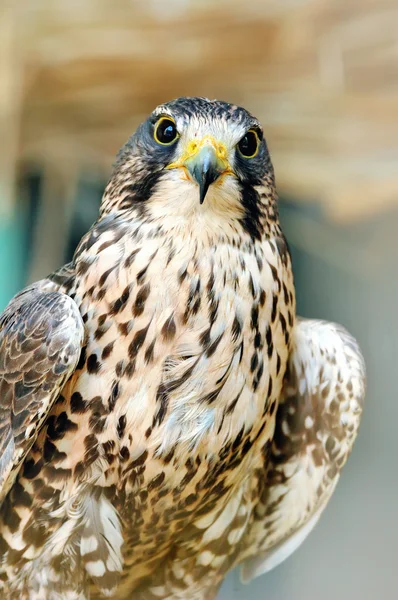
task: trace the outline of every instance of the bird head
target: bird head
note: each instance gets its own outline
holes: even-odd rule
[[[265,204],[275,203],[274,179],[272,165],[260,123],[246,110],[238,106],[219,101],[202,98],[180,98],[158,106],[130,139],[119,154],[114,173],[105,196],[105,209],[111,205],[110,197],[119,199],[118,208],[142,207],[153,216],[164,217],[168,215],[174,217],[203,213],[229,217],[251,225],[252,232],[259,229],[260,214]]]

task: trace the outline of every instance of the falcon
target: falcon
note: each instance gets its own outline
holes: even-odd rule
[[[12,600],[180,599],[207,600],[215,597],[226,572],[239,564],[245,582],[276,566],[300,545],[316,523],[333,492],[357,434],[365,388],[364,363],[356,341],[339,325],[297,318],[290,253],[279,223],[273,168],[260,123],[242,107],[202,98],[181,98],[157,107],[121,150],[101,204],[99,218],[80,243],[71,263],[19,293],[9,304],[0,319],[0,596]]]

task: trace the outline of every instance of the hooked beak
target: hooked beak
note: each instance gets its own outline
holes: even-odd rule
[[[222,173],[225,172],[226,163],[217,156],[215,148],[211,145],[204,145],[196,155],[186,161],[185,165],[192,178],[199,184],[199,196],[200,204],[202,204],[208,191],[210,185],[215,182]]]
[[[175,162],[168,165],[167,169],[182,168],[188,172],[191,178],[199,184],[199,196],[200,204],[203,204],[205,198],[209,188],[221,175],[228,174],[232,175],[233,171],[230,166],[227,159],[227,150],[224,144],[215,140],[212,136],[205,136],[201,141],[193,140],[188,143],[181,157]]]

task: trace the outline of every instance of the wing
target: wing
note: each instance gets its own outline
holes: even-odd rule
[[[24,458],[36,439],[41,426],[64,384],[74,370],[79,358],[84,336],[84,326],[77,306],[71,298],[57,290],[58,286],[49,280],[44,280],[25,289],[11,301],[0,318],[0,501],[3,499],[13,482]]]
[[[349,455],[358,431],[365,391],[365,368],[362,356],[356,341],[341,326],[320,321],[302,319],[297,321],[282,399],[277,413],[276,426],[266,484],[247,542],[244,555],[246,559],[241,568],[241,580],[247,581],[274,568],[298,548],[316,524],[335,488],[341,470]]]

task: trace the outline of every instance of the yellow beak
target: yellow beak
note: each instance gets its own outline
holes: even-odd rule
[[[210,185],[216,181],[220,175],[229,173],[232,174],[232,170],[226,158],[227,154],[227,150],[223,144],[214,140],[211,136],[207,136],[199,142],[192,141],[188,144],[186,150],[180,160],[167,166],[169,169],[181,167],[185,168],[193,179],[199,184],[199,195],[200,205],[204,200]]]

